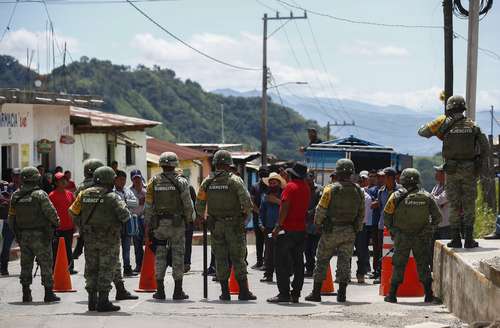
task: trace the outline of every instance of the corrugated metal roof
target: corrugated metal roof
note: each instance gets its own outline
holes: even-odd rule
[[[87,108],[76,107],[70,106],[70,116],[86,120],[88,121],[88,125],[92,127],[104,128],[109,127],[153,127],[161,124],[161,122],[153,121],[111,113],[107,113],[95,110],[85,109]]]
[[[147,153],[152,154],[158,156],[164,152],[173,152],[177,154],[179,160],[190,160],[208,158],[210,155],[206,153],[193,149],[165,141],[154,138],[147,138]],[[151,158],[155,158],[152,155]]]

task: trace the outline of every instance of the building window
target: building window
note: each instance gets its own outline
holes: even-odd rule
[[[130,142],[126,142],[126,146],[125,144],[126,150],[126,165],[128,166],[135,165],[135,151],[134,147]]]

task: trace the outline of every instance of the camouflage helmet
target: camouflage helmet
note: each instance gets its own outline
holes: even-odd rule
[[[339,175],[350,175],[354,173],[354,163],[349,159],[348,159],[342,158],[344,159],[339,159],[336,163],[336,173]]]
[[[446,112],[458,112],[460,113],[466,110],[466,103],[464,97],[457,95],[453,95],[447,100],[446,107]]]
[[[86,178],[90,178],[94,176],[93,175],[97,168],[104,166],[104,163],[100,160],[95,158],[91,158],[84,161],[84,175]]]
[[[41,177],[41,176],[37,168],[33,167],[26,167],[21,170],[21,181],[24,183],[35,183],[39,181]]]
[[[230,153],[231,152],[229,152],[225,150],[219,150],[214,154],[213,161],[213,165],[232,165],[233,163],[232,157]]]
[[[161,154],[159,160],[159,165],[162,167],[168,166],[171,167],[177,167],[179,163],[178,156],[173,152],[165,152]]]
[[[400,183],[404,186],[411,186],[418,185],[420,182],[420,173],[417,169],[413,168],[408,168],[403,170],[400,177]]]
[[[94,183],[97,185],[112,186],[114,183],[116,176],[116,174],[112,168],[108,166],[101,166],[95,170],[93,177],[94,179]]]

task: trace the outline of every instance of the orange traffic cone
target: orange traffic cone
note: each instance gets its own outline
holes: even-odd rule
[[[238,295],[240,290],[239,285],[235,277],[234,268],[233,266],[231,269],[231,273],[229,281],[229,286],[230,294],[236,295],[237,293]]]
[[[71,277],[68,269],[69,267],[66,250],[65,238],[59,236],[59,241],[57,251],[56,259],[53,276],[53,292],[76,292],[76,290],[72,289]]]
[[[415,260],[411,252],[405,271],[403,283],[399,287],[397,293],[397,297],[420,297],[424,295],[424,290],[423,286],[419,280],[419,278]],[[393,252],[391,252],[394,246],[392,239],[388,230],[385,227],[384,233],[383,254],[381,276],[381,282],[379,290],[379,294],[382,296],[386,296],[389,294],[393,270],[392,257]]]
[[[324,281],[323,282],[321,290],[321,295],[333,295],[334,293],[334,286],[332,273],[330,264],[328,267],[327,274],[327,275]]]
[[[146,245],[142,264],[140,277],[139,284],[139,288],[134,290],[137,292],[155,292],[157,288],[156,278],[155,273],[155,256],[150,248],[150,242],[146,242]]]

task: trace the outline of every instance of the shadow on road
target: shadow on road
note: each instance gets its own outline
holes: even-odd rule
[[[45,305],[47,306],[55,304],[57,304],[60,302],[48,303],[42,301],[38,301],[26,303],[24,303],[20,301],[16,302],[9,302],[8,304],[12,305],[23,306],[41,306]]]
[[[115,317],[113,316],[119,317],[123,317],[132,316],[132,314],[124,312],[94,312],[86,311],[88,312],[77,313],[73,313],[73,315],[83,316],[98,317],[106,316],[111,317]]]
[[[162,300],[153,299],[149,299],[145,301],[150,303],[169,304],[184,304],[195,303],[195,301],[191,300],[174,300],[170,299]]]

